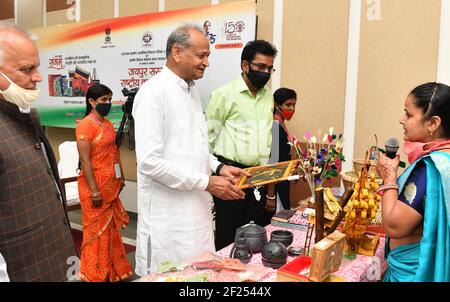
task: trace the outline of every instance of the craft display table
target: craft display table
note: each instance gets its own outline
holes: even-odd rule
[[[387,267],[384,257],[384,252],[385,238],[381,236],[376,252],[374,256],[370,256],[356,255],[356,259],[348,260],[345,256],[343,259],[339,270],[331,275],[343,279],[344,282],[356,282],[379,281],[381,278]],[[306,236],[306,230],[280,227],[272,225],[265,226],[267,233],[267,238],[270,239],[270,234],[273,230],[286,229],[292,232],[294,236],[294,239],[292,245],[303,247]],[[276,270],[272,268],[270,273],[266,275],[262,281],[268,282],[272,282],[276,281]],[[233,244],[230,245],[217,252],[217,254],[224,257],[228,257],[232,248]],[[261,253],[255,253],[250,262],[252,264],[262,265]],[[288,262],[294,260],[295,257],[288,256]]]
[[[385,237],[381,236],[374,256],[354,255],[351,260],[344,255],[339,270],[331,274],[331,281],[359,282],[380,281],[387,267],[387,264],[384,258],[384,253]],[[303,248],[305,243],[308,222],[305,215],[301,212],[297,211],[288,223],[272,221],[275,225],[269,225],[265,227],[268,240],[272,231],[283,229],[293,232],[293,241],[291,245]],[[258,271],[257,277],[253,273],[252,281],[277,282],[277,270],[263,267],[261,253],[255,253],[249,263],[253,272]],[[188,265],[186,270],[190,270],[189,274],[184,271],[179,273],[159,275],[155,273],[136,281],[168,281],[166,280],[178,281],[177,277],[185,279],[187,275],[192,276],[196,275],[200,276],[205,274],[208,270],[195,270]],[[228,270],[215,271],[209,270],[208,276],[208,281],[213,282],[217,281],[238,282],[244,280],[248,271],[241,276],[239,272],[235,272]],[[233,244],[230,245],[215,253],[207,253],[202,261],[216,257],[225,258],[229,257]],[[287,262],[294,261],[296,257],[288,256]],[[314,231],[312,235],[311,250],[314,243]],[[191,263],[191,261],[186,261],[186,263]],[[197,259],[195,262],[201,260]]]

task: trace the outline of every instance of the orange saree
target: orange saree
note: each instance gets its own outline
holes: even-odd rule
[[[123,207],[119,197],[121,186],[121,179],[116,178],[114,165],[121,162],[118,147],[114,144],[115,132],[112,123],[105,118],[102,123],[92,115],[88,115],[77,125],[76,134],[76,140],[86,140],[91,143],[91,156],[90,160],[96,182],[103,198],[102,206],[94,209],[90,196],[91,191],[82,171],[78,179],[78,187],[82,211],[83,239],[81,250],[80,275],[81,280],[93,282],[118,281],[128,278],[132,273],[131,267],[127,259],[120,231],[128,225],[129,219],[127,214]]]

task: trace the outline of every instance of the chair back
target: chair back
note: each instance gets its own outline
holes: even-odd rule
[[[76,202],[79,202],[78,189],[78,185],[76,181],[69,182],[65,183],[64,179],[76,177],[78,176],[77,170],[78,168],[79,157],[77,148],[76,141],[67,141],[59,144],[59,150],[60,160],[58,164],[58,169],[60,177],[62,182],[65,187],[66,199],[68,204]]]

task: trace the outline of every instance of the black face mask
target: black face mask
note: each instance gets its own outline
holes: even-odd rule
[[[255,71],[253,70],[249,67],[249,71],[247,72],[247,76],[249,79],[252,85],[258,90],[262,89],[267,83],[270,80],[271,74],[270,74],[266,72]]]
[[[95,105],[95,109],[100,115],[104,117],[108,115],[110,111],[112,104],[110,103],[99,103]]]

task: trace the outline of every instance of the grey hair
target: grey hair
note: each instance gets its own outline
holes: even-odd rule
[[[4,38],[3,32],[15,32],[20,34],[33,40],[34,40],[30,34],[21,28],[19,27],[14,23],[10,21],[8,21],[0,20],[0,67],[3,66],[4,46],[3,44]]]
[[[191,46],[191,37],[189,31],[194,30],[206,35],[206,34],[203,28],[196,24],[186,24],[181,26],[176,29],[169,35],[166,46],[166,58],[168,59],[172,52],[173,46],[177,45],[184,49],[185,49]]]

